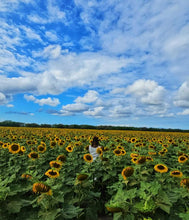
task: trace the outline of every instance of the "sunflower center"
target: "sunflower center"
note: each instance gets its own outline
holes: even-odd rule
[[[180,175],[180,172],[179,171],[175,171],[171,173],[174,175]]]
[[[89,155],[87,155],[86,158],[87,160],[91,160],[91,156]]]
[[[31,156],[33,158],[38,158],[38,154],[36,153],[32,153]]]
[[[180,161],[184,161],[185,159],[185,157],[180,157]]]
[[[166,168],[162,165],[159,165],[158,168],[160,170],[164,170]]]
[[[50,171],[49,174],[52,176],[56,176],[57,174],[58,173],[54,171]]]
[[[18,149],[18,145],[14,144],[16,145],[12,145],[12,147],[11,147],[13,151],[17,151]]]

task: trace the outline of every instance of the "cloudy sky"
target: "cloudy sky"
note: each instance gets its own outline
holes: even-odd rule
[[[181,0],[84,0],[0,0],[0,121],[11,120],[23,122],[76,124],[141,126],[152,127],[189,129],[189,119],[189,0]]]

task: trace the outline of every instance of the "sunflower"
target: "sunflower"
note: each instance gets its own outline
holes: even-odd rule
[[[162,150],[157,153],[161,156],[165,156],[166,153]]]
[[[67,152],[72,152],[73,150],[73,146],[69,145],[66,147]]]
[[[130,156],[131,158],[135,158],[139,156],[139,154],[135,153],[131,153]]]
[[[149,155],[156,155],[158,153],[154,152],[148,152]]]
[[[52,148],[56,147],[57,143],[56,141],[50,141],[50,147]]]
[[[188,159],[186,156],[182,155],[178,157],[178,162],[181,163],[185,163]]]
[[[28,174],[25,173],[21,175],[21,178],[26,179],[30,179],[28,180],[32,179],[32,176],[29,174]]]
[[[180,185],[181,186],[183,186],[183,189],[185,187],[189,189],[189,178],[185,178],[181,180]]]
[[[138,157],[135,157],[131,159],[132,162],[136,164],[138,159],[136,158]]]
[[[42,193],[40,194],[44,193],[48,195],[52,195],[52,191],[50,187],[42,183],[36,182],[38,183],[34,183],[33,186],[33,188],[32,189],[34,193]]]
[[[156,147],[152,145],[149,145],[148,148],[151,149],[156,149]]]
[[[88,177],[88,175],[86,174],[81,174],[77,175],[77,180],[81,182],[87,179]]]
[[[49,170],[45,172],[46,173],[44,174],[50,178],[55,178],[59,177],[59,172],[57,170],[49,169]]]
[[[66,157],[63,153],[62,155],[59,155],[56,159],[57,161],[61,161],[62,163],[66,162]]]
[[[54,168],[58,170],[60,170],[62,166],[62,163],[58,161],[50,161],[49,163],[50,167]]]
[[[134,171],[133,167],[127,167],[123,169],[121,175],[123,176],[124,180],[126,180],[128,176],[129,177],[132,176],[134,172]]]
[[[114,151],[113,151],[116,156],[118,156],[122,155],[122,151],[121,150],[116,148]]]
[[[175,177],[179,177],[179,178],[183,176],[183,173],[182,172],[178,170],[175,170],[170,172],[170,176]]]
[[[137,159],[136,164],[144,164],[146,161],[146,156],[141,156]]]
[[[147,156],[146,159],[147,162],[151,161],[152,163],[153,159],[151,156]]]
[[[3,143],[2,148],[6,149],[7,147],[8,149],[10,144],[8,143]]]
[[[162,173],[164,173],[168,171],[168,167],[166,165],[162,164],[158,164],[154,166],[154,170],[157,172]]]
[[[93,156],[90,154],[85,154],[83,157],[85,161],[91,163],[93,160]]]
[[[30,152],[28,155],[28,157],[32,159],[33,160],[38,159],[39,158],[39,154],[38,153],[33,151],[34,152]]]
[[[137,140],[137,138],[132,138],[130,139],[131,143],[135,143]]]
[[[13,153],[14,154],[18,153],[20,150],[21,149],[19,144],[13,143],[15,144],[11,144],[9,147],[9,152]]]
[[[44,145],[40,144],[39,146],[38,144],[37,151],[40,153],[44,153],[46,150],[46,145]]]
[[[121,154],[122,156],[126,154],[126,151],[125,150],[121,150]]]
[[[21,146],[21,149],[19,149],[23,152],[27,151],[26,150],[26,147],[25,146]]]
[[[103,148],[99,147],[96,149],[96,153],[100,155],[104,154],[103,153],[102,149]]]

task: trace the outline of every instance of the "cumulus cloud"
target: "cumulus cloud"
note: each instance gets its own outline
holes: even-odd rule
[[[97,101],[99,94],[99,93],[93,90],[90,90],[82,97],[79,96],[75,101],[75,102],[84,103],[92,103],[96,101]]]
[[[130,85],[126,88],[125,93],[126,95],[129,94],[133,95],[139,99],[140,101],[141,102],[145,104],[159,105],[163,103],[166,91],[164,88],[164,87],[158,85],[158,83],[152,80],[147,80],[141,79],[136,81],[131,85]],[[114,91],[115,93],[115,90]]]
[[[24,98],[28,101],[33,101],[35,103],[39,104],[40,106],[47,105],[52,106],[56,106],[60,104],[60,103],[59,99],[55,98],[49,98],[51,97],[39,99],[36,98],[32,95],[24,95]]]
[[[189,107],[189,81],[188,83],[187,81],[183,83],[180,87],[176,95],[175,99],[174,104],[179,107]]]
[[[104,116],[104,112],[103,111],[104,107],[102,106],[98,106],[100,107],[95,107],[92,109],[90,109],[87,111],[82,112],[85,114],[83,115],[98,117]]]

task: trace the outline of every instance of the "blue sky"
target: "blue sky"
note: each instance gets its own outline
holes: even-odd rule
[[[107,125],[136,126],[189,129],[189,76],[188,72],[189,66],[189,0],[155,0],[151,1],[125,0],[55,0],[0,0],[0,121],[9,120],[24,122],[47,123]]]

